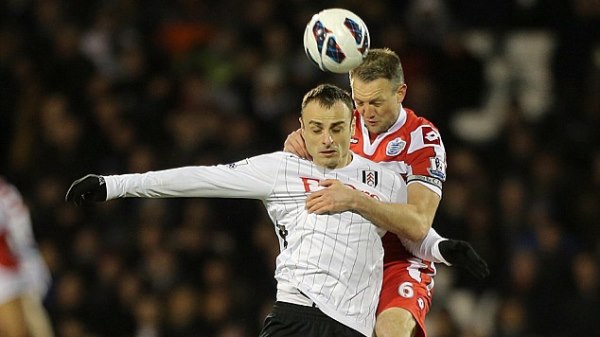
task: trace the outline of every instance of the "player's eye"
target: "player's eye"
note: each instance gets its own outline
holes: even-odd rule
[[[322,129],[320,128],[312,128],[311,131],[312,132],[316,134],[318,134],[322,132]]]
[[[342,130],[342,128],[338,127],[336,128],[331,129],[331,132],[334,133],[340,133]]]

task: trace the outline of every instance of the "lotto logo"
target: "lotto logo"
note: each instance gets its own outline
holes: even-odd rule
[[[424,126],[422,129],[423,138],[424,140],[424,144],[435,144],[439,145],[440,143],[440,137],[437,131],[432,128],[432,127],[428,126]]]
[[[431,142],[439,138],[437,134],[433,131],[429,131],[424,137],[426,139]]]

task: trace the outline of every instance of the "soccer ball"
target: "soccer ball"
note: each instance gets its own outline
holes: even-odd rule
[[[346,73],[361,64],[369,49],[370,38],[367,27],[363,21],[359,16],[348,10],[339,8],[326,9],[314,15],[306,27],[304,33],[304,47],[307,57],[317,65],[321,70],[336,73]]]

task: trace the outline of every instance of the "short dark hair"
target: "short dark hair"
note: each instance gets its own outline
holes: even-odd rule
[[[322,84],[308,91],[305,95],[302,101],[301,108],[301,112],[306,108],[307,104],[313,101],[317,101],[320,105],[326,108],[331,108],[336,102],[340,101],[348,107],[350,112],[354,111],[353,110],[353,103],[351,95],[347,91],[340,88],[334,85],[330,84]]]
[[[365,82],[370,82],[382,78],[390,80],[394,89],[405,83],[404,76],[400,58],[395,52],[388,48],[380,48],[378,49],[370,49],[365,59],[360,65],[349,72],[350,79],[355,78]]]

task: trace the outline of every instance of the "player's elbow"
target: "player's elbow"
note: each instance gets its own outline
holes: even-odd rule
[[[388,229],[392,232],[403,238],[411,241],[416,242],[423,240],[426,236],[429,230],[424,228],[417,223],[414,223],[408,226],[404,226],[400,229],[396,228]]]
[[[415,215],[409,218],[405,218],[400,222],[396,221],[393,225],[386,229],[396,234],[401,237],[415,242],[420,241],[426,237],[428,233],[430,227],[419,215]]]
[[[424,239],[427,235],[431,226],[423,216],[423,218],[419,217],[415,222],[413,226],[411,226],[411,230],[408,239],[412,240],[413,241],[419,241]]]
[[[409,234],[408,240],[409,239],[413,241],[419,241],[423,240],[426,236],[428,232],[428,230],[421,226],[416,226]]]
[[[383,228],[390,232],[395,234],[399,237],[412,241],[419,241],[426,236],[421,235],[420,231],[418,229],[412,228],[408,228],[410,229],[403,228],[399,229],[392,226],[392,227],[387,228]]]

